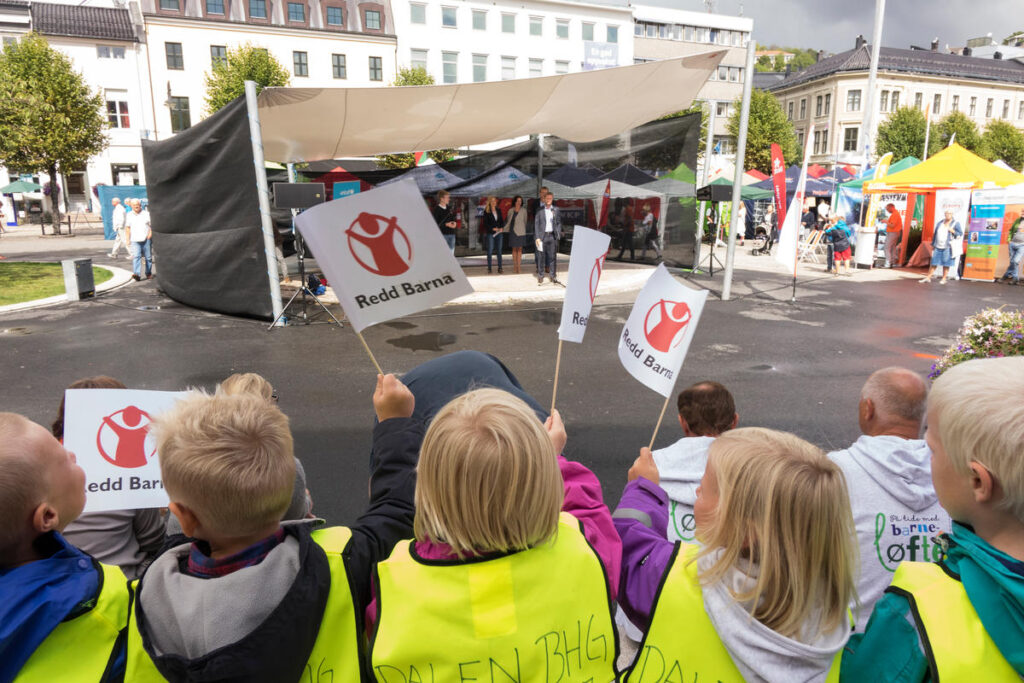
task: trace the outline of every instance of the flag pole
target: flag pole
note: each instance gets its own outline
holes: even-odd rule
[[[654,429],[648,449],[653,449],[656,438],[671,397],[671,393],[666,397],[657,422]]]
[[[558,348],[556,358],[556,363],[553,388],[551,404],[551,412],[554,413],[557,393],[560,368],[560,361],[562,353],[563,340],[559,338]]]
[[[355,331],[356,334],[370,358],[374,365],[378,373],[382,375],[385,374],[382,369],[364,338],[361,332]]]

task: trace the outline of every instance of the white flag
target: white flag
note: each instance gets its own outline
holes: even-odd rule
[[[561,322],[558,331],[559,339],[573,342],[582,343],[610,243],[610,235],[580,226],[574,226],[573,237],[568,274],[568,281],[563,306]]]
[[[472,292],[472,288],[443,238],[414,181],[407,180],[318,205],[301,213],[296,219],[296,224],[312,250],[319,266],[326,275],[353,328],[358,332],[371,325],[427,309]]]
[[[808,162],[811,150],[811,140],[815,131],[812,123],[806,138],[805,152],[797,185],[791,202],[786,211],[784,223],[780,227],[778,246],[775,253],[775,260],[784,265],[795,275],[798,255],[799,235],[802,224],[802,218],[804,207]]]
[[[185,396],[185,392],[109,389],[70,389],[65,392],[65,413],[64,444],[76,457],[86,476],[86,512],[162,507],[168,505],[168,498],[163,486],[154,438],[149,432],[152,419],[172,407],[177,400]]]
[[[681,283],[668,272],[664,265],[659,265],[637,297],[630,315],[623,329],[618,345],[619,358],[624,367],[634,378],[665,397],[670,396],[680,369],[696,329],[707,295],[707,290],[694,290]]]

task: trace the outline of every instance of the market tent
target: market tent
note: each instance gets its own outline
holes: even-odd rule
[[[869,168],[858,177],[853,178],[840,184],[840,190],[844,189],[861,191],[864,183],[873,180],[873,176],[874,168]],[[888,175],[892,175],[908,169],[922,162],[914,156],[908,156],[895,163],[890,165]]]
[[[755,170],[745,171],[743,175],[742,185],[751,185],[763,181],[767,176]]]
[[[628,163],[622,165],[611,171],[600,176],[597,180],[613,180],[632,185],[637,186],[654,181],[656,178],[633,165]]]
[[[805,197],[831,197],[835,188],[830,184],[821,182],[817,179],[808,177],[806,180],[805,193]],[[787,197],[795,193],[800,173],[800,166],[794,165],[786,169],[786,187]],[[754,184],[750,186],[756,188],[773,192],[773,180],[770,178]]]
[[[993,162],[992,163],[997,166],[1005,170],[1015,171],[1011,166],[1001,159],[1000,159]]]
[[[381,183],[377,186],[383,186],[407,179],[414,179],[422,194],[430,194],[465,181],[436,164],[415,167],[404,173]]]
[[[603,196],[606,186],[610,185],[610,196],[614,198],[618,197],[629,198],[652,197],[661,194],[656,192],[615,180],[598,180],[591,183],[574,188],[571,195],[566,198],[590,198]]]
[[[693,184],[684,182],[665,176],[660,179],[639,186],[641,189],[659,193],[667,196],[676,197],[691,197],[695,196],[695,188]]]
[[[565,186],[574,187],[594,181],[602,175],[601,170],[591,165],[577,166],[570,164],[566,164],[549,174],[544,176],[545,183],[549,180]]]
[[[20,180],[17,180],[7,185],[0,189],[0,194],[12,194],[37,192],[42,190],[42,186],[32,182]]]
[[[689,106],[692,100],[727,52],[720,49],[688,56],[625,66],[538,78],[436,86],[345,88],[264,88],[258,98],[263,145],[266,158],[278,161],[299,161],[405,152],[412,150],[458,148],[539,133],[551,134],[575,142],[589,142],[608,137]]]
[[[494,189],[490,194],[504,198],[518,195],[528,199],[536,197],[539,189],[535,178],[529,178],[510,184]],[[544,184],[556,199],[565,199],[584,198],[577,195],[575,188],[550,181],[545,177]],[[585,195],[586,199],[593,195]]]
[[[756,169],[749,169],[744,174],[755,178],[759,181],[767,179],[770,176]]]
[[[533,179],[532,175],[509,165],[504,165],[493,171],[483,173],[463,185],[449,186],[449,191],[452,196],[471,197],[476,197],[488,194],[492,194],[497,190],[506,186]],[[536,183],[533,184],[536,192]]]
[[[888,174],[883,179],[868,181],[864,184],[864,192],[892,192],[925,193],[941,189],[978,189],[1010,186],[1024,182],[1024,175],[1011,170],[1005,170],[954,143],[924,162],[901,172]]]
[[[824,175],[828,172],[824,167],[816,163],[809,165],[807,171],[809,177],[818,178]]]
[[[732,197],[733,183],[725,178],[719,178],[705,186],[696,189],[696,198],[701,201],[730,201]],[[741,187],[741,198],[745,200],[765,200],[773,198],[773,191],[760,188],[756,184]]]

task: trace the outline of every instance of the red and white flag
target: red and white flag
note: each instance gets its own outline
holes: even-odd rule
[[[671,275],[663,265],[659,265],[639,294],[620,336],[618,347],[619,358],[627,372],[649,388],[666,397],[671,395],[678,374],[696,329],[707,295],[707,290],[694,290],[683,284]]]
[[[76,456],[86,476],[86,503],[84,511],[89,512],[164,507],[169,503],[163,486],[155,442],[149,431],[152,420],[184,396],[185,392],[113,389],[68,389],[65,394],[64,446]]]
[[[610,243],[610,235],[576,225],[574,229],[568,276],[560,326],[558,330],[559,339],[578,343],[582,343]]]
[[[784,265],[796,276],[796,266],[798,257],[799,239],[799,234],[802,224],[802,215],[805,196],[808,164],[811,148],[811,142],[815,125],[811,124],[806,139],[805,151],[799,177],[792,201],[788,209],[780,212],[779,223],[780,230],[777,249],[775,253],[775,260]]]
[[[597,224],[598,228],[605,225],[607,221],[610,201],[610,179],[609,179],[603,194],[599,218]]]
[[[311,248],[320,267],[326,275],[353,328],[358,332],[371,325],[427,309],[472,292],[472,288],[437,227],[414,181],[407,180],[318,205],[299,214],[296,225]]]

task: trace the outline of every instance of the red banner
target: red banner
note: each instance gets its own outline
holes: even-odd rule
[[[780,229],[784,222],[786,213],[786,188],[785,165],[781,149],[778,144],[773,143],[770,148],[771,156],[771,167],[774,192],[774,197],[778,223]]]
[[[597,224],[599,228],[605,225],[608,215],[610,196],[610,180],[606,183],[606,188],[603,195],[602,200],[599,218]]]

